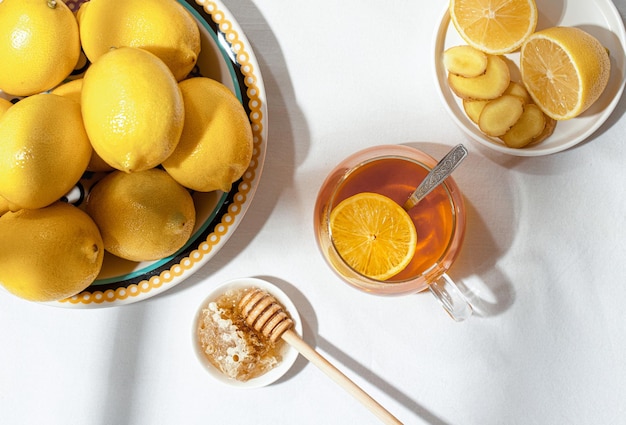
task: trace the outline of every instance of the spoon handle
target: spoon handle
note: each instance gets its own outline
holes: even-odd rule
[[[407,211],[411,209],[435,188],[445,180],[468,154],[467,150],[463,144],[459,144],[444,156],[430,172],[408,199],[402,207]]]

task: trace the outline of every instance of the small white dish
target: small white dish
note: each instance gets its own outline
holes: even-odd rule
[[[599,39],[611,53],[611,75],[606,89],[594,105],[577,118],[558,122],[554,133],[540,144],[520,149],[509,148],[498,139],[489,137],[483,134],[464,112],[461,100],[452,92],[447,83],[447,73],[442,61],[443,52],[449,47],[467,43],[461,38],[451,22],[447,5],[444,11],[440,24],[435,34],[434,53],[435,78],[439,93],[448,112],[453,120],[470,138],[487,147],[496,151],[517,156],[540,156],[556,153],[572,147],[587,139],[608,119],[620,100],[626,81],[626,59],[625,55],[626,35],[624,24],[618,11],[610,0],[561,0],[548,2],[537,2],[539,17],[537,30],[555,26],[573,26],[583,29]],[[519,51],[506,55],[515,65],[519,66]],[[519,81],[519,71],[512,79]]]
[[[294,330],[297,334],[302,335],[302,324],[296,307],[285,293],[273,284],[261,279],[248,277],[235,279],[225,282],[213,289],[201,303],[194,317],[192,327],[192,341],[194,353],[205,370],[217,381],[228,386],[240,388],[257,388],[269,385],[279,379],[292,367],[298,356],[298,351],[285,342],[281,352],[282,359],[279,365],[262,375],[244,382],[233,379],[227,376],[210,363],[202,351],[197,334],[198,322],[202,309],[228,291],[255,287],[266,291],[278,301],[289,314],[294,322]]]

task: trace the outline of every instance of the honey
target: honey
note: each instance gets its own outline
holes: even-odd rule
[[[281,354],[284,344],[282,340],[272,343],[269,339],[248,326],[245,322],[238,307],[239,301],[249,289],[237,289],[227,291],[215,300],[208,303],[202,310],[198,320],[197,329],[198,341],[202,351],[209,362],[228,377],[241,381],[246,381],[262,375],[277,366],[282,360]]]

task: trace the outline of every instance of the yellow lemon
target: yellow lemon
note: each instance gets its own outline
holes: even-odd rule
[[[450,0],[449,9],[451,20],[461,37],[470,45],[489,54],[498,55],[511,52],[519,48],[522,44],[535,30],[538,19],[538,13],[535,0]]]
[[[79,78],[60,85],[51,91],[52,94],[55,94],[69,98],[80,104],[81,99],[83,79]],[[104,161],[94,149],[92,152],[91,157],[86,170],[96,172],[112,171],[114,168]]]
[[[102,238],[96,225],[87,214],[75,206],[62,202],[57,202],[47,207],[33,210],[22,209],[16,212],[8,212],[0,217],[0,283],[10,292],[27,300],[43,302],[63,299],[75,295],[91,284],[100,272],[104,253]]]
[[[179,83],[183,96],[185,108],[185,122],[182,134],[177,148],[162,164],[166,171],[177,181],[184,186],[194,190],[206,192],[216,190],[228,191],[233,183],[241,177],[249,165],[253,150],[253,135],[247,115],[240,101],[226,86],[214,80],[202,76],[185,80]]]
[[[184,122],[184,107],[181,91],[171,72],[159,58],[145,50],[129,47],[123,47],[114,49],[102,56],[88,68],[83,79],[81,102],[83,117],[87,133],[94,149],[102,159],[114,168],[127,172],[140,171],[155,167],[171,154],[179,141]]]
[[[415,253],[417,245],[417,233],[412,220],[406,211],[390,198],[376,193],[363,192],[352,196],[339,203],[331,212],[329,220],[331,239],[340,256],[352,268],[365,276],[379,280],[386,280],[402,271],[411,261]]]
[[[17,208],[40,208],[50,204],[65,195],[80,179],[88,164],[92,149],[84,128],[79,104],[69,99],[52,94],[36,94],[21,100],[6,111],[0,119],[0,194]]]
[[[83,78],[72,80],[64,83],[54,88],[51,93],[66,97],[71,99],[80,104],[81,100],[81,95]]]
[[[4,197],[0,196],[0,216],[6,213],[6,212],[10,211],[10,205],[9,203]]]
[[[200,49],[200,33],[196,22],[190,13],[178,2],[174,0],[92,0],[81,5],[78,16],[81,40],[84,52],[90,61],[94,62],[113,47],[125,46],[142,48],[151,52],[163,60],[171,70],[177,80],[182,80],[194,68]]]
[[[195,223],[195,207],[190,193],[175,181],[164,171],[158,168],[133,173],[126,173],[119,171],[114,171],[106,176],[94,186],[88,197],[86,210],[101,230],[105,249],[116,256],[133,261],[145,261],[161,259],[173,254],[189,240]]]
[[[70,9],[60,0],[3,0],[0,4],[0,90],[18,96],[26,96],[45,91],[52,88],[63,81],[72,71],[78,60],[80,53],[79,31],[76,19]]]
[[[0,117],[13,105],[10,101],[3,98],[0,98]]]
[[[556,120],[565,120],[578,116],[590,107],[600,96],[608,83],[611,65],[609,55],[599,40],[581,29],[572,27],[554,27],[535,32],[522,46],[520,57],[520,68],[522,79],[532,98],[545,114]]]

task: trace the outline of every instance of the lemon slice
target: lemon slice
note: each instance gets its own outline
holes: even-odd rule
[[[339,254],[348,265],[363,275],[376,280],[387,280],[404,269],[410,262],[416,252],[417,233],[411,218],[405,210],[390,198],[375,193],[363,192],[345,199],[332,210],[330,216],[330,230],[332,240]]]
[[[556,120],[565,120],[578,116],[597,100],[607,85],[610,74],[610,58],[605,48],[595,37],[578,28],[570,27],[553,27],[534,33],[522,46],[520,57],[520,68],[522,79],[535,103],[549,116]]]
[[[535,0],[450,0],[449,12],[453,24],[463,39],[470,45],[489,54],[498,55],[511,52],[519,48],[522,44],[534,31],[536,27],[538,16]]]

